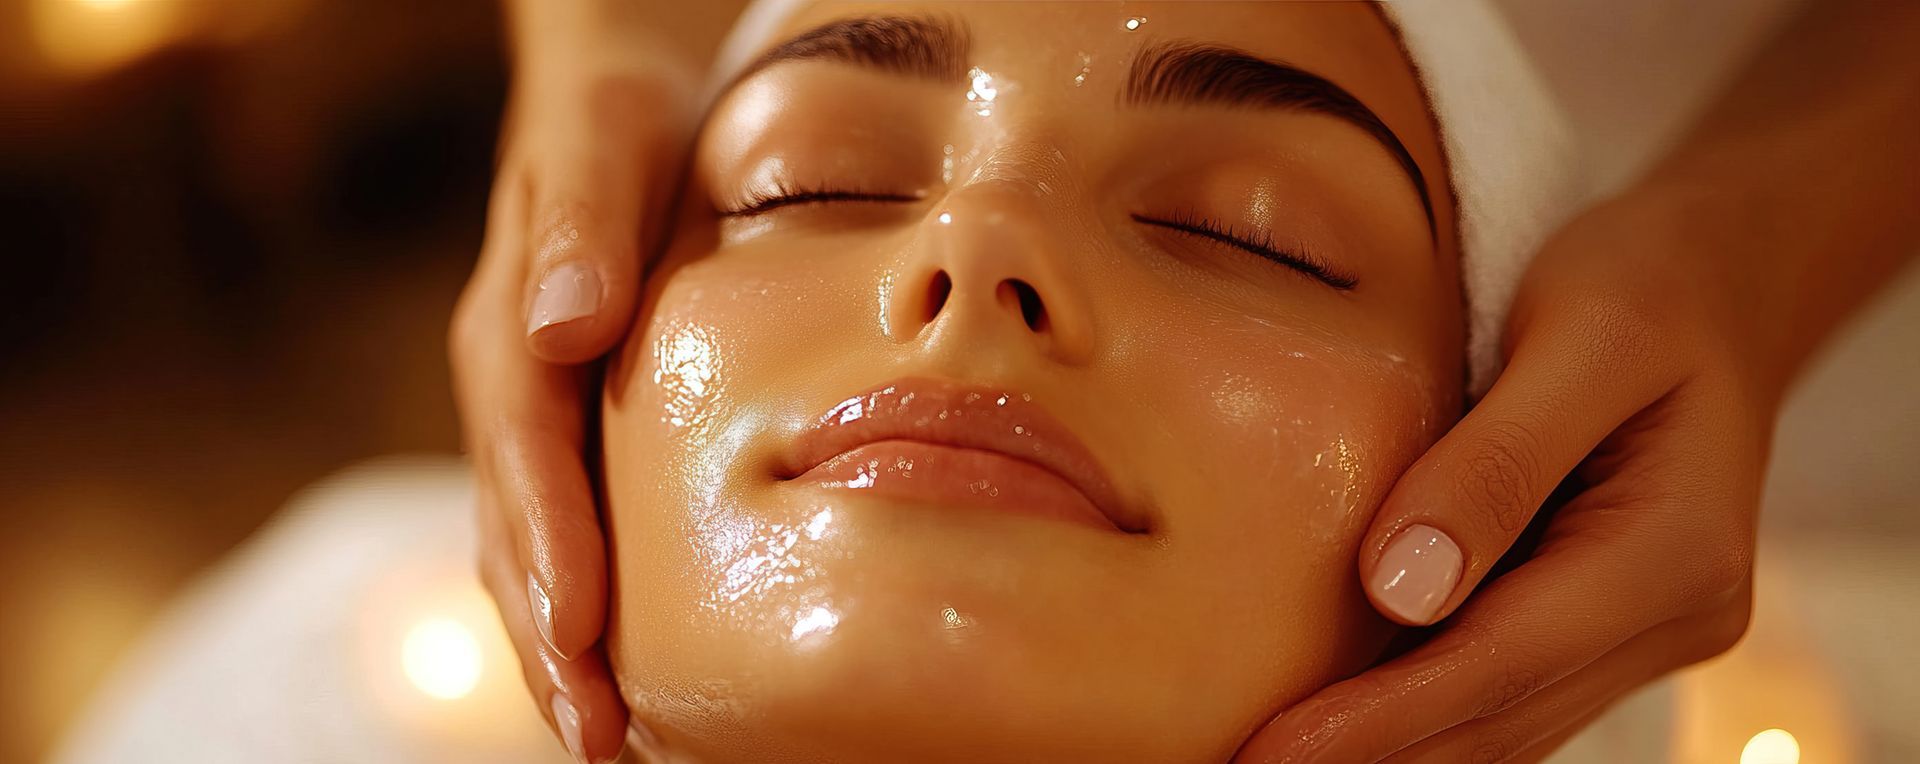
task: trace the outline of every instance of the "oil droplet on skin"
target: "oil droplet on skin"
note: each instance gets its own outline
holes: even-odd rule
[[[992,75],[979,67],[973,67],[966,73],[971,86],[965,96],[977,115],[984,117],[992,114],[993,105],[1000,92]]]
[[[1226,373],[1215,387],[1211,395],[1215,410],[1223,419],[1240,427],[1250,427],[1276,419],[1283,408],[1274,402],[1267,386],[1245,375]]]
[[[700,426],[707,420],[709,405],[719,390],[718,378],[721,370],[721,358],[715,347],[711,331],[701,325],[684,322],[673,322],[662,332],[653,349],[655,365],[652,381],[660,390],[662,405],[662,421],[676,429]]]
[[[829,528],[833,520],[833,512],[831,508],[820,510],[804,527],[808,539],[817,541],[823,537]]]
[[[835,542],[835,509],[824,506],[802,523],[770,523],[756,517],[752,511],[734,507],[695,520],[689,534],[706,590],[696,606],[716,617],[713,627],[760,634],[779,642],[812,642],[833,632],[844,613],[827,599],[818,562],[833,557],[827,546]]]
[[[973,617],[953,606],[946,606],[941,609],[938,615],[937,623],[945,640],[950,644],[958,644],[971,636],[977,630]]]
[[[1137,31],[1146,23],[1147,19],[1143,16],[1138,16],[1129,18],[1124,21],[1123,26],[1127,31]]]
[[[1084,52],[1078,52],[1077,56],[1081,67],[1072,79],[1074,87],[1082,87],[1091,73],[1091,56]]]
[[[893,339],[892,323],[888,319],[889,308],[893,292],[895,275],[890,268],[880,279],[876,292],[876,317],[882,336]]]
[[[944,144],[943,149],[943,157],[941,161],[941,171],[942,183],[950,186],[953,182],[955,163],[955,147],[951,144]]]
[[[1309,524],[1314,535],[1319,539],[1331,542],[1344,537],[1356,516],[1361,497],[1362,460],[1356,447],[1342,432],[1323,450],[1314,455],[1313,466],[1324,473],[1321,484],[1325,489],[1327,500],[1326,506],[1315,512]]]
[[[552,261],[571,251],[577,246],[580,239],[580,231],[571,218],[562,213],[549,222],[547,235],[543,238],[537,256],[542,261]]]
[[[812,568],[792,552],[802,533],[801,529],[779,524],[769,524],[755,533],[750,531],[746,543],[736,546],[738,550],[722,569],[722,586],[711,606],[720,609],[749,597],[763,599],[777,586],[796,582],[802,576],[812,576]],[[737,545],[740,539],[730,539]]]
[[[814,638],[830,635],[839,622],[839,617],[835,612],[823,606],[815,606],[805,611],[796,619],[792,627],[790,637],[795,642],[810,641]]]

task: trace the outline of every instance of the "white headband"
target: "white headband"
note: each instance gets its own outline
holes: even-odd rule
[[[1501,368],[1500,334],[1519,279],[1538,247],[1589,200],[1589,188],[1569,123],[1561,107],[1502,17],[1487,0],[1397,0],[1380,4],[1395,27],[1420,78],[1440,130],[1456,205],[1468,315],[1469,395],[1484,395]],[[717,58],[711,94],[768,43],[775,29],[806,0],[756,0],[738,20]]]

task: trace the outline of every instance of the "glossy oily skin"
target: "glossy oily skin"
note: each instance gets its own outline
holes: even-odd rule
[[[651,270],[637,326],[608,371],[604,407],[604,483],[614,574],[607,652],[636,718],[666,750],[698,760],[1222,760],[1283,706],[1374,661],[1391,632],[1366,603],[1351,572],[1361,531],[1396,476],[1458,415],[1463,369],[1457,256],[1441,157],[1414,79],[1387,27],[1368,5],[1338,3],[822,3],[792,18],[772,44],[842,20],[903,17],[946,29],[955,55],[910,57],[904,71],[881,71],[852,57],[796,56],[758,66],[718,101],[699,139],[671,245]],[[1310,108],[1160,101],[1128,95],[1136,58],[1200,46],[1288,64],[1337,84],[1379,118],[1422,172],[1433,223],[1407,168],[1367,129]]]

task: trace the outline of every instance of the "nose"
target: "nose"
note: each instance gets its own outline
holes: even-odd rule
[[[917,342],[972,354],[1023,346],[1059,363],[1079,363],[1091,356],[1093,322],[1081,279],[1073,278],[1082,253],[1073,252],[1046,218],[1043,201],[1022,190],[974,187],[956,193],[928,216],[910,251],[893,274],[885,318],[887,335],[900,342]]]

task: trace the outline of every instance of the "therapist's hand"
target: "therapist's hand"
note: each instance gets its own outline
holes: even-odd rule
[[[1582,215],[1545,245],[1523,279],[1504,339],[1508,364],[1483,401],[1398,480],[1363,541],[1359,579],[1377,610],[1403,624],[1441,624],[1428,643],[1290,708],[1243,747],[1241,759],[1260,761],[1498,761],[1539,759],[1619,697],[1668,671],[1725,651],[1748,624],[1756,507],[1775,414],[1787,383],[1836,328],[1920,249],[1920,149],[1909,133],[1920,117],[1920,59],[1907,54],[1920,42],[1920,4],[1834,0],[1807,5],[1651,174],[1619,198]],[[1517,567],[1489,581],[1485,577],[1561,480],[1571,473],[1579,492],[1546,523],[1539,544]]]
[[[1360,579],[1377,610],[1404,625],[1427,625],[1451,616],[1432,639],[1403,656],[1329,688],[1286,711],[1243,750],[1241,759],[1259,761],[1499,761],[1536,759],[1610,703],[1650,679],[1729,649],[1747,625],[1758,491],[1782,381],[1769,366],[1755,364],[1750,316],[1760,309],[1686,239],[1683,210],[1621,202],[1595,209],[1559,234],[1538,256],[1521,285],[1507,333],[1508,364],[1486,397],[1397,482],[1364,539]],[[1491,581],[1482,580],[1566,474],[1575,472],[1585,488],[1551,519],[1536,550],[1520,566]]]
[[[479,263],[455,311],[449,341],[456,396],[475,475],[482,577],[495,600],[539,709],[577,761],[611,761],[622,749],[629,719],[600,645],[608,594],[608,567],[600,522],[584,459],[588,418],[598,389],[585,365],[605,353],[629,329],[640,284],[643,248],[657,239],[692,117],[690,79],[676,62],[649,59],[641,40],[552,31],[550,14],[545,38],[518,41],[513,89]]]

